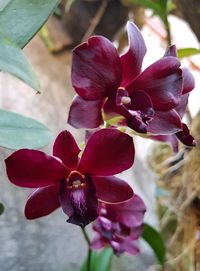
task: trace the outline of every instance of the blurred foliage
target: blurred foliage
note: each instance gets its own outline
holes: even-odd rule
[[[200,49],[192,48],[181,48],[177,50],[178,56],[180,59],[186,57],[192,56],[193,55],[200,54]]]
[[[1,32],[3,33],[20,47],[24,47],[32,38],[38,31],[52,13],[60,1],[58,0],[10,0],[6,1],[4,5],[0,6],[0,18]]]
[[[167,250],[165,265],[167,271],[180,271],[197,270],[200,263],[200,185],[200,112],[192,122],[191,130],[197,142],[196,148],[182,148],[179,154],[175,157],[167,151],[166,145],[160,145],[160,149],[156,146],[152,151],[149,161],[158,175],[157,185],[169,193],[169,195],[161,195],[157,198],[158,208],[158,213],[160,220],[160,230],[166,244]]]
[[[152,10],[154,15],[158,15],[162,21],[165,27],[167,33],[167,37],[168,45],[171,45],[171,39],[170,26],[168,20],[168,14],[169,10],[173,9],[174,7],[173,3],[171,1],[167,0],[156,0],[158,1],[150,0],[126,0],[125,2],[129,3],[129,4],[133,3],[134,4],[141,5],[144,7]]]
[[[3,204],[1,202],[0,204],[0,215],[2,215],[4,211],[4,209],[5,209]]]
[[[12,149],[28,148],[35,149],[41,148],[47,144],[48,144],[51,139],[51,134],[47,127],[35,120],[31,118],[25,117],[21,115],[3,110],[0,110],[0,146],[5,148]]]
[[[15,43],[5,36],[0,33],[0,70],[7,72],[17,77],[33,88],[39,92],[40,86],[36,76],[31,65],[26,57],[22,51]]]
[[[91,261],[91,266],[90,264],[91,271],[109,271],[111,270],[111,266],[112,262],[113,252],[111,248],[106,248],[99,252],[93,251],[92,250]],[[87,271],[87,258],[86,258],[81,269],[81,271]]]
[[[32,68],[25,56],[21,50],[31,39],[38,31],[52,13],[58,4],[60,0],[7,0],[9,1],[0,2],[0,23],[1,27],[0,40],[0,69],[18,77],[33,88],[39,91],[39,84]]]
[[[156,229],[149,225],[145,223],[144,225],[144,229],[142,234],[142,238],[148,243],[154,252],[158,260],[161,265],[164,265],[165,259],[165,255],[166,251],[165,244],[161,235]]]

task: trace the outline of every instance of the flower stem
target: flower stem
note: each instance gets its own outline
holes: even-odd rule
[[[82,232],[85,239],[88,245],[88,249],[87,260],[87,269],[85,270],[90,271],[91,271],[91,257],[92,255],[91,244],[89,236],[86,231],[85,228],[81,227]]]
[[[167,40],[168,46],[171,46],[172,42],[171,33],[170,28],[170,24],[169,23],[167,14],[166,14],[164,22],[165,23],[165,27],[167,32]]]

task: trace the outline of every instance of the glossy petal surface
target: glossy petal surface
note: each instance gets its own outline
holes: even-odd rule
[[[35,188],[51,185],[61,180],[63,177],[69,175],[67,170],[62,163],[55,158],[47,155],[40,151],[26,149],[22,149],[15,152],[5,160],[6,165],[7,169],[7,174],[10,181],[16,185],[24,187]]]
[[[141,73],[132,84],[128,87],[129,93],[133,93],[136,90],[142,90],[146,92],[150,97],[152,101],[154,109],[162,111],[166,111],[171,109],[177,105],[179,101],[182,90],[182,72],[180,68],[180,63],[177,58],[173,57],[164,57],[154,63]]]
[[[110,177],[93,177],[92,179],[95,185],[98,199],[100,199],[102,201],[113,203],[121,202],[125,201],[129,199],[133,196],[133,191],[131,187],[124,181],[118,178],[113,176],[108,176]]]
[[[183,124],[183,130],[177,133],[176,134],[177,137],[184,145],[192,147],[196,146],[196,142],[193,137],[194,136],[190,135],[190,132],[186,124],[183,123],[182,126]]]
[[[134,91],[132,95],[131,96],[131,104],[130,108],[133,110],[138,110],[143,112],[144,111],[148,110],[148,109],[153,107],[152,102],[149,95],[147,94],[143,91]]]
[[[153,134],[157,134],[158,135],[163,134],[161,135],[173,134],[182,130],[182,125],[181,120],[178,114],[175,110],[171,110],[167,112],[156,111],[152,121],[149,122],[148,131],[149,132]]]
[[[144,56],[146,52],[146,46],[143,38],[140,31],[134,23],[128,22],[127,25],[128,37],[129,43],[129,47],[126,53],[121,56],[121,60],[123,73],[121,86],[125,87],[129,84],[130,84],[133,79],[140,73]]]
[[[59,196],[58,198],[59,192],[59,184],[42,188],[39,188],[33,191],[30,195],[26,203],[25,210],[25,215],[27,219],[35,219],[40,217],[45,216],[51,213],[59,207],[60,207]]]
[[[78,128],[91,128],[89,129],[95,128],[101,125],[103,122],[101,111],[103,100],[88,101],[83,99],[79,96],[75,96],[75,97],[70,108],[68,120],[68,123],[72,125],[73,127]]]
[[[67,168],[71,170],[75,169],[78,163],[78,155],[80,151],[80,150],[75,140],[69,131],[62,131],[57,137],[54,143],[53,150],[53,155],[61,159],[64,164],[65,164]]]
[[[191,72],[186,68],[182,68],[183,76],[183,90],[182,94],[184,94],[189,92],[193,90],[195,86],[195,80]]]
[[[181,119],[182,119],[185,113],[187,106],[188,102],[189,94],[185,94],[181,96],[181,99],[179,103],[174,109],[179,115]]]
[[[73,50],[72,69],[72,82],[73,86],[78,94],[83,98],[87,100],[96,100],[101,99],[106,97],[113,92],[119,87],[121,80],[121,76],[122,72],[120,59],[116,49],[111,42],[107,39],[101,36],[95,36],[88,39],[88,41],[83,43],[77,47]]]
[[[98,176],[106,176],[116,174],[132,166],[134,158],[134,150],[133,141],[131,137],[126,134],[114,129],[101,129],[93,134],[89,139],[81,158],[78,168],[80,172]]]
[[[131,199],[126,202],[121,203],[117,204],[106,204],[106,208],[107,212],[106,217],[113,221],[114,222],[118,222],[128,227],[138,227],[144,224],[143,223],[144,214],[146,210],[144,203],[140,197],[136,195],[134,195]]]

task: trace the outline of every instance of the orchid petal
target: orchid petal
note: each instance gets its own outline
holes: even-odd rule
[[[181,94],[182,90],[182,70],[178,67],[180,67],[180,63],[178,59],[174,57],[164,57],[154,63],[141,73],[133,82],[128,88],[130,95],[136,90],[142,90],[146,92],[150,97],[152,101],[154,109],[161,111],[166,111],[171,109],[177,105],[180,99]]]
[[[73,86],[78,94],[84,99],[89,100],[95,100],[102,99],[108,96],[116,90],[119,86],[121,81],[122,71],[120,59],[116,49],[111,42],[107,39],[101,36],[95,36],[90,38],[85,42],[78,46],[73,50],[72,69],[72,82]]]
[[[152,135],[149,137],[150,139],[159,141],[164,143],[168,143],[171,147],[174,153],[178,153],[179,148],[178,143],[177,137],[173,134],[171,135]]]
[[[152,134],[162,135],[173,134],[182,130],[182,125],[181,120],[178,114],[175,110],[171,109],[173,110],[167,111],[169,112],[156,111],[152,121],[149,122],[148,131],[149,132]]]
[[[51,185],[59,181],[64,177],[68,175],[68,170],[64,166],[59,160],[40,151],[26,149],[22,149],[15,152],[5,160],[6,165],[7,169],[7,174],[10,181],[14,184],[23,187],[36,188]]]
[[[146,93],[143,91],[134,91],[132,95],[131,96],[131,107],[129,107],[133,110],[137,110],[142,112],[147,110],[153,108],[152,102],[150,96]]]
[[[27,219],[35,219],[40,217],[45,216],[51,213],[59,207],[60,207],[59,196],[58,198],[59,192],[59,184],[55,184],[57,185],[54,185],[42,188],[39,188],[33,191],[30,195],[26,203],[25,210],[25,215]]]
[[[121,249],[124,251],[125,251],[131,255],[135,255],[139,254],[140,251],[138,246],[138,242],[135,240],[131,240],[131,238],[128,238],[124,240],[121,245]],[[140,235],[138,237],[142,234],[140,232]]]
[[[195,86],[195,80],[191,72],[186,68],[182,68],[183,76],[183,90],[182,94],[184,94],[189,92],[193,90]]]
[[[140,31],[134,23],[128,22],[127,25],[128,36],[129,42],[129,47],[126,53],[121,56],[121,61],[123,73],[121,86],[125,87],[140,73],[144,56],[146,52],[146,46],[143,38]]]
[[[186,124],[182,123],[183,127],[183,130],[177,133],[176,132],[176,136],[184,145],[192,147],[196,146],[196,142],[192,135],[190,135],[190,132]]]
[[[84,150],[80,161],[78,166],[78,170],[83,173],[87,173],[92,175],[101,176],[107,176],[119,173],[128,168],[132,166],[134,158],[134,150],[133,141],[131,137],[126,134],[114,129],[101,129],[93,134],[89,139],[87,144]]]
[[[57,137],[54,144],[53,149],[53,155],[61,159],[63,163],[68,169],[72,170],[76,168],[78,163],[78,155],[80,151],[80,150],[75,140],[69,131],[62,131]]]
[[[143,225],[143,221],[144,215],[146,208],[143,201],[138,195],[134,195],[131,199],[125,202],[117,204],[106,204],[106,208],[107,214],[106,212],[106,217],[114,222],[118,222],[128,227],[134,227],[136,228]]]
[[[118,178],[113,176],[108,176],[110,177],[92,177],[93,183],[95,184],[97,196],[100,200],[105,202],[116,203],[125,201],[129,199],[133,196],[133,191],[131,187],[124,181]]]
[[[79,96],[75,96],[75,97],[70,108],[68,120],[68,123],[72,125],[73,127],[78,128],[91,128],[89,129],[95,128],[101,125],[103,122],[101,111],[102,105],[103,105],[103,101],[102,100],[88,101],[83,99]]]
[[[174,109],[179,115],[181,119],[182,119],[185,113],[187,107],[189,94],[188,95],[187,93],[183,95],[182,94],[181,99],[179,103]]]

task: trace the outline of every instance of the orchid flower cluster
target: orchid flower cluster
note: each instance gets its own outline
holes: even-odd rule
[[[81,150],[69,131],[62,131],[57,137],[53,146],[53,152],[51,156],[37,150],[23,149],[16,151],[6,159],[7,174],[10,181],[17,186],[34,188],[26,203],[25,210],[26,219],[34,219],[48,215],[60,207],[68,218],[67,222],[78,225],[83,228],[93,221],[93,228],[96,234],[91,244],[92,248],[97,249],[107,246],[111,247],[116,255],[126,252],[134,255],[138,253],[137,241],[142,232],[144,215],[146,209],[143,201],[133,190],[127,182],[115,176],[133,165],[135,153],[133,139],[130,134],[135,133],[142,136],[170,143],[175,153],[178,151],[178,140],[188,146],[195,146],[195,139],[191,136],[187,126],[182,120],[187,105],[189,93],[194,87],[194,79],[191,73],[185,68],[181,68],[174,45],[169,48],[163,57],[141,72],[142,64],[146,49],[145,43],[139,30],[132,22],[128,22],[127,26],[129,42],[128,50],[120,57],[117,50],[109,40],[101,36],[93,36],[73,50],[72,67],[72,84],[77,94],[73,100],[68,117],[68,123],[77,128],[95,129],[87,133],[85,148]],[[121,131],[120,127],[127,127],[126,133]],[[109,128],[104,128],[103,124],[110,124]]]

